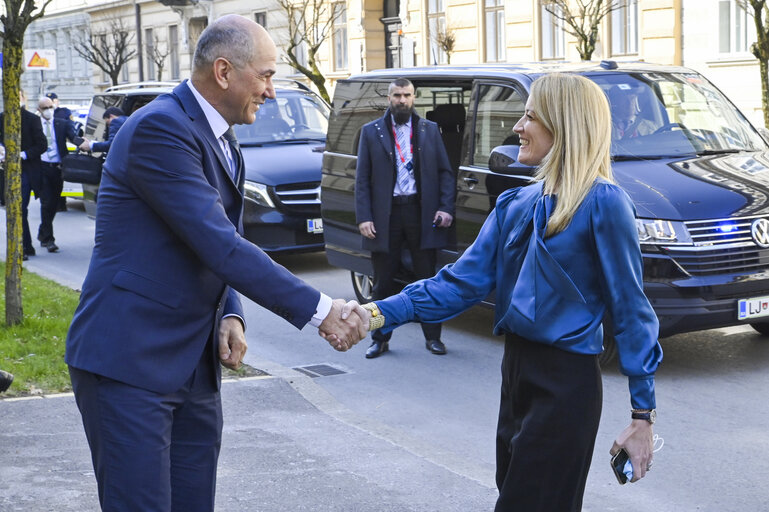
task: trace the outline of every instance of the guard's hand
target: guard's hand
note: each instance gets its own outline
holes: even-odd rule
[[[363,222],[358,225],[361,235],[369,239],[373,239],[376,238],[376,232],[374,224],[371,220],[366,222]]]
[[[84,138],[82,143],[78,146],[78,149],[85,152],[89,152],[90,150],[90,142],[89,140]]]
[[[453,220],[453,216],[446,212],[438,210],[434,215],[433,224],[436,228],[446,228],[452,225]]]
[[[368,320],[364,313],[358,313],[356,305],[345,304],[345,300],[337,299],[332,302],[332,307],[329,313],[319,327],[319,335],[325,339],[334,348],[339,351],[345,351],[352,347],[365,337],[368,331]],[[355,314],[350,313],[355,310]],[[358,304],[358,308],[362,309]]]
[[[222,319],[219,326],[219,356],[222,365],[233,370],[237,370],[240,366],[247,350],[247,343],[245,338],[243,325],[239,318],[231,316]]]
[[[614,456],[622,447],[628,453],[633,470],[633,477],[631,482],[635,482],[643,478],[652,467],[653,455],[653,433],[652,424],[645,420],[632,420],[630,425],[624,429],[614,442],[609,454]]]

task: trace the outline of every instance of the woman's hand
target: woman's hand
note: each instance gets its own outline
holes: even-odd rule
[[[634,419],[628,427],[624,429],[614,442],[609,454],[614,455],[623,447],[628,454],[633,468],[633,477],[631,482],[636,482],[645,476],[647,471],[651,469],[653,458],[653,431],[652,424],[645,420],[641,419]]]

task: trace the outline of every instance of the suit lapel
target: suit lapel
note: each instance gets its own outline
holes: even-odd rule
[[[385,116],[376,121],[374,126],[380,143],[383,149],[389,157],[390,161],[393,166],[395,165],[394,148],[394,141],[391,129],[391,124],[385,120],[389,114],[389,109],[385,115]]]

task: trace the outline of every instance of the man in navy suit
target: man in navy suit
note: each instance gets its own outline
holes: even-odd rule
[[[106,109],[102,116],[106,123],[107,137],[106,141],[91,141],[84,138],[82,143],[78,146],[81,151],[103,152],[104,153],[108,152],[113,141],[118,132],[127,119],[127,117],[119,107],[112,106]]]
[[[37,237],[42,247],[53,253],[58,252],[59,248],[56,244],[53,232],[53,221],[59,206],[59,201],[63,187],[61,164],[62,158],[68,154],[67,139],[76,144],[79,142],[75,125],[71,120],[54,117],[54,103],[50,97],[42,97],[38,103],[38,109],[43,132],[47,141],[47,149],[41,156],[40,168],[42,181],[41,196],[41,220]]]
[[[373,299],[381,300],[395,293],[395,277],[401,262],[401,253],[404,246],[409,249],[416,279],[432,277],[435,273],[436,249],[447,245],[455,207],[456,186],[454,173],[436,123],[420,118],[414,111],[414,86],[408,79],[400,78],[391,83],[388,90],[389,107],[383,117],[362,126],[357,162],[355,195],[357,220],[360,232],[363,236],[363,248],[371,251],[374,279]],[[446,353],[446,347],[440,339],[441,325],[423,323],[422,327],[426,348],[434,354],[441,355]],[[366,358],[375,358],[388,351],[391,332],[384,334],[377,330],[372,334],[372,343],[366,353]]]
[[[104,165],[96,216],[95,246],[79,303],[68,334],[66,352],[73,388],[91,451],[103,511],[213,511],[222,424],[219,363],[237,369],[246,351],[243,312],[236,290],[301,329],[307,323],[319,328],[336,350],[347,350],[365,335],[369,316],[359,305],[346,320],[342,315],[343,300],[332,301],[274,262],[256,246],[242,238],[244,168],[240,151],[230,129],[233,124],[250,124],[263,101],[276,96],[272,79],[276,66],[277,50],[266,30],[248,18],[228,14],[209,25],[200,36],[193,60],[192,78],[132,114],[116,136]]]
[[[23,259],[27,260],[30,256],[34,256],[36,252],[33,246],[28,221],[28,208],[31,197],[31,192],[34,191],[36,199],[42,196],[42,180],[40,168],[40,157],[46,150],[47,145],[40,121],[36,115],[25,108],[26,98],[23,90],[20,91],[21,107],[21,183],[22,205]],[[4,141],[4,115],[0,113],[0,142]],[[3,183],[3,191],[6,184]]]

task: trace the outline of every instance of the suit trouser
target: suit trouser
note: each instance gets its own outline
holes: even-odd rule
[[[53,221],[59,206],[59,201],[63,188],[63,182],[60,163],[53,164],[46,162],[41,162],[42,183],[41,198],[41,222],[39,228],[37,237],[40,242],[44,244],[55,241],[53,233]]]
[[[401,255],[404,244],[408,247],[411,256],[414,273],[417,279],[425,279],[435,275],[436,255],[435,249],[420,249],[421,232],[420,213],[421,208],[418,202],[403,204],[393,203],[390,218],[388,252],[373,252],[371,256],[374,274],[374,283],[373,296],[375,300],[381,300],[397,292],[395,281],[395,277],[401,263]],[[421,327],[426,340],[436,340],[440,338],[441,332],[441,323],[422,323]],[[392,331],[385,334],[377,330],[372,333],[372,339],[379,341],[388,341],[392,335]]]
[[[103,511],[181,512],[214,511],[217,460],[221,444],[222,418],[221,397],[216,388],[211,347],[208,343],[197,367],[182,388],[170,394],[160,394],[71,367],[70,374],[77,404],[80,410],[98,484],[99,498]]]
[[[23,248],[24,252],[30,252],[34,251],[30,231],[28,220],[28,209],[31,198],[32,186],[26,171],[22,171],[21,176],[22,211],[22,234]]]
[[[497,439],[497,467],[496,480],[500,495],[495,508],[495,512],[580,512],[585,485],[591,461],[602,408],[602,386],[600,369],[597,356],[572,353],[543,343],[533,342],[512,334],[507,334],[502,365],[502,384]]]

